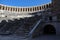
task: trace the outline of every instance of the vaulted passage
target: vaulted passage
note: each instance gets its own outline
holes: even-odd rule
[[[46,25],[44,28],[44,32],[42,33],[47,34],[56,34],[56,30],[53,25]]]

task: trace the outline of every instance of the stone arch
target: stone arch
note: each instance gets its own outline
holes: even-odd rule
[[[43,34],[56,34],[56,30],[54,26],[50,24],[46,25],[45,26],[43,29]]]

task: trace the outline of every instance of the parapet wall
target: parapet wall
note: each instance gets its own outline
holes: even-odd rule
[[[31,12],[42,11],[40,10],[51,8],[51,3],[47,4],[45,4],[40,6],[36,6],[28,7],[19,7],[11,6],[1,5],[0,3],[0,10],[5,10],[13,12],[15,11],[16,12]]]

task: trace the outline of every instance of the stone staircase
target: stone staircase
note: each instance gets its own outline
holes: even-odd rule
[[[19,20],[15,19],[14,21],[10,20],[7,21],[9,22],[3,21],[1,22],[0,27],[1,27],[0,30],[0,34],[3,35],[14,35],[18,36],[27,37],[28,36],[30,31],[35,27],[33,26],[37,24],[36,23],[40,20],[40,16],[35,16],[33,17],[26,18],[22,18]]]

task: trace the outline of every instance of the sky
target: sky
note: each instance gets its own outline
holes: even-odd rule
[[[39,5],[46,4],[51,2],[51,0],[0,0],[0,4],[2,4],[12,6],[24,6],[22,7],[27,6],[34,6]]]

